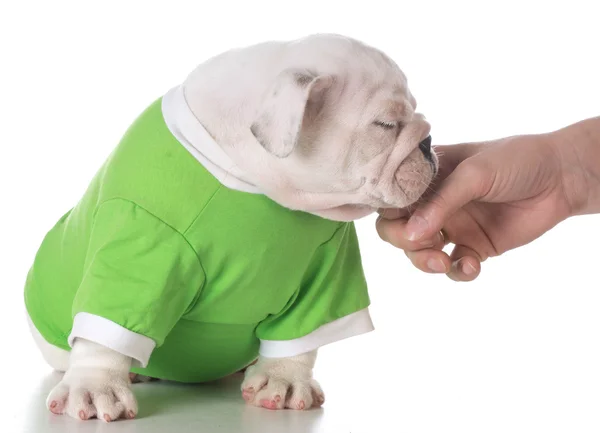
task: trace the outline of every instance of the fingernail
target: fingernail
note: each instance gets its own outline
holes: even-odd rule
[[[441,259],[429,259],[427,262],[427,267],[431,270],[438,273],[446,273],[447,271],[446,267],[444,263]]]
[[[466,261],[461,265],[461,269],[464,274],[468,276],[472,275],[476,273],[476,268],[470,263]]]
[[[428,222],[423,217],[417,216],[413,216],[408,222],[406,227],[407,235],[407,239],[410,241],[415,241],[421,238],[424,234],[428,228]]]

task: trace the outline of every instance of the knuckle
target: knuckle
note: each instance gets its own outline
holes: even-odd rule
[[[485,160],[481,159],[468,159],[458,164],[456,171],[464,177],[468,179],[479,179],[485,176],[485,174],[490,172],[491,167],[489,165]]]
[[[445,190],[441,190],[431,198],[427,205],[428,207],[427,212],[426,219],[431,220],[433,216],[445,215],[451,207],[451,200],[447,196],[448,192]]]
[[[496,171],[494,167],[493,162],[482,158],[475,159],[470,159],[466,160],[457,167],[458,173],[460,173],[461,179],[464,179],[473,190],[476,195],[484,195],[491,187]]]

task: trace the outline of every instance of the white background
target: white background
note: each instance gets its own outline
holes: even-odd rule
[[[2,431],[21,432],[32,407],[43,405],[43,398],[31,398],[33,387],[48,373],[27,333],[22,298],[24,278],[43,235],[65,211],[74,205],[127,126],[148,103],[182,80],[197,63],[224,50],[265,40],[294,38],[315,32],[335,32],[358,38],[387,52],[406,73],[421,110],[431,123],[434,145],[524,133],[546,132],[600,113],[599,27],[597,2],[492,2],[372,1],[359,2],[125,1],[93,2],[37,1],[3,1],[0,6],[0,280],[1,369]],[[587,432],[600,431],[600,352],[599,215],[569,220],[532,244],[485,263],[478,281],[459,285],[442,276],[425,275],[412,267],[402,252],[380,241],[374,229],[374,216],[357,223],[377,331],[322,349],[316,373],[329,398],[323,416],[342,431],[393,432]]]

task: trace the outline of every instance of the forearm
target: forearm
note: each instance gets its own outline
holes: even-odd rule
[[[562,162],[563,176],[563,184],[567,198],[571,205],[573,215],[578,215],[600,213],[600,117],[587,119],[561,129],[550,134],[555,142]]]
[[[74,343],[69,362],[71,368],[86,368],[103,369],[128,374],[131,367],[132,362],[131,358],[99,344],[81,338],[77,338]]]

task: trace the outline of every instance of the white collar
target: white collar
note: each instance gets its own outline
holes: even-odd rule
[[[223,185],[231,189],[258,194],[262,193],[254,184],[250,182],[242,171],[225,152],[221,147],[210,135],[193,113],[187,103],[182,86],[177,86],[168,91],[163,97],[161,108],[166,125],[175,138]]]

